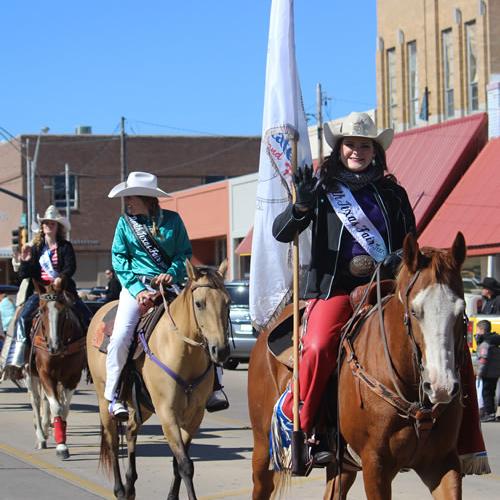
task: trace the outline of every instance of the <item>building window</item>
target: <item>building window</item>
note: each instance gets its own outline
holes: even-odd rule
[[[53,177],[53,204],[58,208],[62,209],[66,208],[66,196],[65,175],[57,175]],[[69,175],[69,204],[71,209],[78,209],[78,200],[77,177],[74,175]]]
[[[453,55],[452,34],[452,30],[450,29],[442,32],[442,57],[443,67],[444,111],[445,118],[453,118],[455,113],[454,108],[454,95],[453,80],[454,76],[453,69]]]
[[[412,41],[407,44],[408,74],[408,94],[409,116],[409,127],[415,127],[419,110],[418,84],[417,65],[417,52],[416,41]]]
[[[466,49],[467,79],[468,113],[479,110],[478,93],[477,57],[476,34],[476,26],[475,22],[470,22],[465,25]]]
[[[388,113],[388,126],[395,129],[396,121],[397,97],[396,88],[396,57],[395,48],[387,49],[387,91]]]

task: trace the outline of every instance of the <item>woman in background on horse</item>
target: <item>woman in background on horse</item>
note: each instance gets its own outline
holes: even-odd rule
[[[40,230],[35,236],[32,243],[26,245],[21,249],[20,262],[18,273],[19,279],[30,278],[46,286],[51,284],[57,289],[63,289],[70,294],[74,302],[74,306],[85,330],[89,324],[91,313],[78,296],[75,283],[72,278],[76,270],[76,261],[75,254],[72,244],[66,239],[66,233],[70,228],[70,222],[61,215],[55,206],[51,205],[47,209],[43,217],[38,219]],[[26,300],[19,315],[15,327],[16,340],[11,345],[11,351],[7,356],[7,366],[23,367],[25,360],[25,351],[28,344],[32,321],[33,317],[39,306],[39,294],[33,292]]]
[[[313,176],[312,169],[306,168],[295,175],[296,201],[274,220],[273,234],[278,241],[291,242],[296,233],[304,230],[313,222],[311,259],[301,296],[308,300],[306,311],[306,330],[303,334],[299,376],[300,398],[300,428],[308,435],[314,462],[330,462],[333,458],[332,454],[325,450],[320,436],[312,434],[317,421],[321,400],[328,381],[336,368],[341,331],[353,312],[349,298],[350,292],[358,286],[368,284],[378,262],[382,264],[382,272],[392,278],[399,264],[404,237],[409,233],[416,235],[415,218],[406,192],[387,171],[385,152],[392,142],[394,130],[386,129],[379,133],[370,116],[365,113],[351,113],[335,131],[325,124],[325,138],[333,151],[319,168],[319,178]],[[281,396],[275,406],[273,420],[279,430],[284,446],[289,444],[292,431],[293,394],[289,387]]]
[[[126,182],[119,183],[109,193],[109,198],[124,197],[126,214],[121,216],[117,225],[112,246],[112,266],[122,286],[112,335],[110,339],[106,361],[106,384],[104,396],[110,403],[109,407],[110,413],[120,420],[128,420],[128,410],[123,402],[116,400],[121,372],[126,362],[129,351],[140,316],[153,305],[152,298],[156,292],[151,286],[153,279],[156,286],[162,285],[175,286],[182,285],[186,277],[185,261],[192,256],[192,248],[183,222],[178,213],[160,208],[158,198],[170,196],[165,192],[157,187],[157,176],[144,172],[131,172]],[[216,395],[224,398],[223,405],[227,407],[227,401],[220,390]]]

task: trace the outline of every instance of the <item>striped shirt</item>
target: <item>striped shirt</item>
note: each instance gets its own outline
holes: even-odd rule
[[[51,260],[53,268],[57,271],[58,267],[58,266],[57,246],[49,250]],[[41,280],[44,285],[47,285],[53,282],[53,278],[41,267]]]

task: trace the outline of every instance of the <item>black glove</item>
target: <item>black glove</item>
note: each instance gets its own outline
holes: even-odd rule
[[[387,255],[384,259],[381,266],[381,271],[384,279],[394,279],[402,261],[402,257],[403,251],[401,249]]]
[[[294,207],[304,210],[305,209],[309,210],[313,207],[316,197],[316,190],[318,183],[318,179],[313,174],[313,168],[306,165],[303,169],[298,169],[293,175],[293,181],[296,193],[296,197]]]

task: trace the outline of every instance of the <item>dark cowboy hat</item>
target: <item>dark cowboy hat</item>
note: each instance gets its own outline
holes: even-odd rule
[[[478,283],[478,286],[497,292],[499,292],[500,290],[500,283],[495,279],[491,277],[485,277],[482,282]]]

